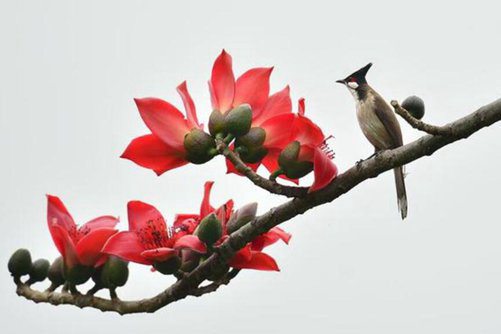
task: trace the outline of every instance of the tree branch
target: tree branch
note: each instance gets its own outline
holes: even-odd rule
[[[218,151],[232,163],[239,172],[245,176],[256,185],[272,193],[289,197],[302,197],[307,194],[308,188],[306,187],[301,187],[285,186],[265,178],[256,173],[241,160],[236,153],[229,149],[227,145],[221,140],[217,140],[217,145]]]
[[[367,179],[372,178],[395,167],[404,165],[423,157],[428,156],[443,147],[454,142],[468,137],[481,129],[501,120],[501,99],[476,110],[478,111],[445,126],[453,129],[449,136],[439,135],[426,135],[408,144],[392,150],[383,151],[373,158],[364,161],[342,173],[326,187],[316,192],[308,194],[301,198],[295,198],[270,210],[231,234],[229,238],[207,259],[191,272],[164,291],[152,298],[135,301],[106,300],[98,297],[82,296],[74,296],[66,293],[49,293],[36,291],[23,284],[18,285],[17,292],[18,294],[36,302],[47,302],[55,305],[62,304],[71,304],[80,307],[92,307],[104,311],[113,311],[121,314],[147,312],[153,312],[171,303],[202,291],[199,286],[211,273],[223,268],[236,252],[256,237],[277,225],[305,212],[314,207],[333,201]],[[209,292],[214,291],[216,287],[206,288]]]
[[[412,116],[407,110],[400,106],[396,100],[392,100],[391,103],[396,113],[402,117],[409,125],[414,128],[432,135],[436,135],[449,136],[453,135],[453,131],[454,129],[450,126],[436,126],[428,124]]]

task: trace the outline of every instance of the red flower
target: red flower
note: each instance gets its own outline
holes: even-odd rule
[[[271,245],[280,240],[288,244],[292,235],[275,226],[269,231],[262,234],[249,243],[243,248],[230,260],[229,265],[232,267],[242,269],[251,269],[271,271],[280,271],[276,262],[271,256],[261,251],[266,247]],[[226,224],[233,213],[233,201],[230,200],[220,207],[216,209],[210,204],[210,193],[214,182],[206,182],[204,188],[204,195],[200,210],[200,214],[180,214],[175,217],[174,229],[184,231],[191,234],[196,228],[202,219],[212,213],[216,214],[220,220],[223,227],[223,235],[216,245],[221,244],[229,237]]]
[[[113,236],[106,244],[103,249],[105,253],[117,256],[125,260],[147,265],[151,265],[156,261],[161,262],[166,260],[177,254],[180,249],[187,248],[200,253],[206,252],[206,247],[196,236],[187,234],[182,231],[179,233],[168,228],[162,215],[156,208],[146,203],[138,201],[129,201],[128,207],[129,231],[120,232]]]
[[[128,146],[121,157],[130,160],[143,167],[151,169],[158,175],[160,175],[168,170],[182,166],[188,163],[186,150],[184,146],[184,137],[193,129],[203,129],[202,125],[199,124],[194,103],[187,89],[186,82],[183,82],[176,88],[183,101],[186,112],[186,119],[177,108],[168,102],[155,98],[134,99],[143,120],[152,133],[147,135],[135,138]]]
[[[269,96],[270,85],[269,80],[273,68],[252,68],[235,80],[232,67],[232,58],[224,49],[213,65],[212,74],[209,84],[213,109],[218,110],[223,114],[242,104],[250,104],[252,111],[252,128],[260,128],[264,130],[265,135],[262,147],[268,151],[279,150],[283,149],[288,142],[290,128],[294,119],[292,112],[291,100],[288,86],[273,95]],[[231,162],[227,160],[228,173],[238,173]],[[247,164],[255,170],[260,166],[260,161]]]
[[[64,259],[66,265],[70,268],[76,265],[92,266],[96,267],[103,264],[107,260],[107,255],[101,252],[103,246],[110,237],[114,235],[117,231],[114,227],[118,223],[119,219],[111,216],[101,216],[90,221],[78,228],[73,219],[61,200],[55,196],[47,195],[48,201],[47,217],[49,230],[53,240],[58,250]]]
[[[289,143],[295,142],[299,143],[299,152],[296,162],[309,162],[313,163],[314,181],[309,190],[311,192],[318,190],[326,186],[336,177],[338,172],[337,167],[332,161],[333,153],[328,147],[326,143],[327,138],[324,135],[320,127],[304,115],[305,111],[304,99],[299,100],[298,112],[295,116],[294,122],[290,132]],[[271,173],[281,168],[280,167],[278,161],[281,152],[275,150],[268,155],[262,162]],[[288,179],[297,183],[297,180]]]

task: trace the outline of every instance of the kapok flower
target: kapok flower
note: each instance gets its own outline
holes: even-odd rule
[[[233,147],[239,152],[241,159],[251,167],[257,169],[261,161],[270,151],[283,149],[288,142],[290,128],[294,119],[288,86],[273,95],[269,96],[270,87],[269,80],[273,68],[253,68],[247,71],[235,80],[232,67],[232,58],[224,49],[213,65],[212,74],[209,84],[213,109],[213,114],[225,115],[243,105],[248,105],[252,113],[249,132],[238,137]],[[227,159],[228,172],[236,172],[232,163]],[[216,119],[221,119],[222,116],[216,117],[211,116],[211,120]]]
[[[304,99],[299,99],[298,113],[295,118],[290,134],[289,143],[285,149],[280,152],[273,151],[263,162],[263,163],[269,171],[278,175],[283,176],[294,181],[308,174],[313,170],[314,174],[314,182],[308,191],[311,192],[321,189],[330,183],[337,175],[338,171],[336,166],[332,161],[334,155],[332,150],[330,150],[326,142],[329,138],[325,137],[320,127],[304,115],[305,111]]]
[[[272,271],[280,271],[276,262],[271,256],[261,251],[266,247],[271,245],[280,240],[288,243],[292,235],[275,226],[269,231],[262,234],[249,243],[243,248],[230,260],[229,265],[234,268],[243,269],[250,269]],[[204,190],[204,195],[200,210],[200,214],[180,214],[176,216],[174,227],[177,230],[184,231],[187,233],[193,233],[204,218],[212,214],[216,215],[221,223],[222,227],[222,237],[216,242],[216,246],[222,243],[229,237],[229,233],[227,224],[233,213],[233,201],[229,200],[223,205],[216,209],[210,204],[210,193],[214,182],[209,181],[205,183]]]
[[[147,265],[154,265],[168,260],[178,254],[181,249],[185,248],[190,249],[196,252],[205,253],[206,249],[205,245],[195,236],[183,232],[179,233],[169,228],[160,212],[152,205],[139,201],[130,201],[127,206],[128,210],[129,230],[120,232],[113,236],[106,244],[103,249],[104,253],[117,256],[125,260]]]
[[[143,120],[152,133],[135,138],[128,146],[121,157],[132,161],[139,165],[153,170],[158,176],[169,170],[191,163],[205,163],[215,155],[215,143],[212,137],[203,131],[203,127],[198,121],[194,103],[187,89],[185,81],[178,86],[177,90],[183,101],[186,112],[186,117],[174,106],[170,103],[157,98],[150,98],[134,99]]]
[[[78,228],[73,219],[61,200],[57,196],[47,195],[48,203],[47,215],[48,227],[55,245],[63,258],[66,267],[71,268],[77,265],[93,267],[97,267],[105,263],[108,256],[101,251],[104,245],[110,237],[117,233],[115,226],[118,223],[119,219],[111,216],[104,216],[98,217],[90,221]]]

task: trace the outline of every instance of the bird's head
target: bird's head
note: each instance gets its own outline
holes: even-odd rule
[[[367,84],[366,77],[366,75],[368,71],[372,65],[372,63],[370,63],[365,66],[351,74],[344,79],[338,80],[336,82],[344,85],[351,91],[356,91],[365,84]]]

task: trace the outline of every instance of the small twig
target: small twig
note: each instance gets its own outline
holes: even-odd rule
[[[202,287],[198,287],[198,288],[192,290],[189,294],[189,295],[199,297],[205,294],[213,292],[217,290],[220,286],[224,285],[228,285],[233,278],[235,278],[240,271],[239,269],[233,269],[227,273],[224,277],[217,281]]]
[[[414,117],[396,101],[392,99],[391,103],[396,113],[402,117],[406,122],[414,128],[432,135],[448,136],[452,136],[454,135],[452,127],[444,126],[437,126],[428,124]]]
[[[227,145],[223,141],[216,139],[218,151],[232,163],[239,172],[245,176],[256,185],[274,194],[282,195],[288,197],[304,197],[308,192],[308,187],[301,187],[285,186],[265,178],[259,175],[255,172],[242,161],[236,153],[229,149]]]

